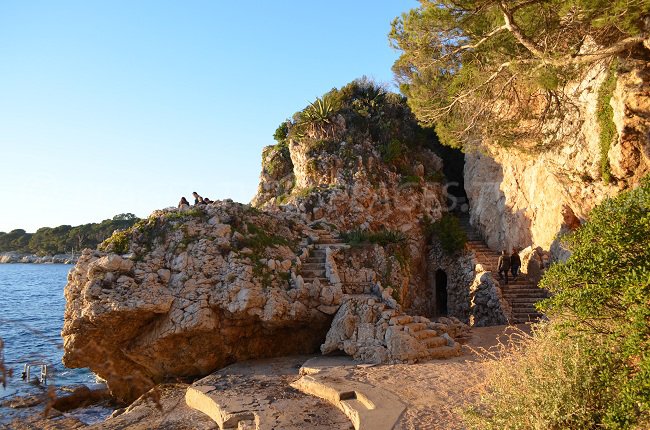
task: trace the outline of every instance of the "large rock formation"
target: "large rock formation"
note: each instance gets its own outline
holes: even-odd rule
[[[371,91],[375,100],[385,100],[383,108],[375,112],[365,106],[362,96],[368,89],[352,87],[346,107],[334,113],[327,129],[311,129],[264,150],[260,189],[251,206],[225,201],[202,206],[157,211],[128,230],[116,232],[97,251],[85,250],[69,277],[65,291],[64,362],[68,367],[88,367],[107,381],[112,394],[128,403],[157,383],[174,378],[204,375],[235,361],[317,351],[329,332],[326,352],[343,346],[331,339],[345,337],[330,325],[336,313],[339,320],[349,315],[350,307],[338,308],[361,294],[395,318],[404,315],[402,308],[414,312],[427,310],[426,224],[441,217],[445,201],[441,179],[442,161],[424,146],[416,124],[401,97]],[[374,361],[409,361],[453,354],[458,348],[448,334],[456,329],[442,330],[443,324],[422,321],[417,327],[429,327],[429,331],[410,336],[416,325],[400,332],[399,324],[385,333],[353,330],[359,349],[381,341]],[[359,248],[350,248],[338,237],[363,237],[372,243],[359,243]],[[393,123],[393,128],[382,127],[382,119]],[[405,344],[413,346],[417,352],[407,352]]]
[[[605,198],[633,185],[650,170],[650,67],[646,60],[626,60],[618,67],[615,89],[610,103],[614,113],[613,120],[618,134],[606,154],[601,156],[601,131],[597,117],[599,107],[599,92],[611,72],[605,63],[594,66],[567,90],[574,110],[569,111],[558,128],[561,134],[555,138],[550,148],[539,150],[498,147],[485,136],[479,150],[466,153],[465,188],[469,199],[472,224],[480,230],[490,247],[496,250],[515,247],[522,248],[532,245],[550,249],[558,233],[573,229],[586,219],[591,209]],[[611,180],[609,184],[602,179],[602,164],[606,162],[610,166]]]
[[[167,377],[203,375],[232,362],[249,358],[315,351],[322,342],[332,317],[315,309],[322,304],[321,291],[310,284],[290,284],[290,274],[299,263],[300,240],[311,233],[297,216],[260,212],[248,206],[227,202],[219,202],[208,206],[159,211],[127,233],[115,234],[106,245],[108,252],[86,250],[69,276],[65,292],[67,303],[63,333],[65,348],[64,363],[70,367],[89,367],[107,381],[114,395],[123,400],[130,401]],[[327,299],[325,305],[340,304],[341,294]]]

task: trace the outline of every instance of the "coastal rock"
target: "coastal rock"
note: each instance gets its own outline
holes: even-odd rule
[[[368,363],[411,363],[427,359],[452,357],[460,354],[460,345],[450,337],[449,333],[458,338],[469,334],[469,327],[454,318],[447,318],[434,322],[424,317],[418,316],[412,317],[394,309],[372,296],[355,295],[346,297],[335,317],[321,350],[324,355],[340,350],[357,360]]]
[[[65,292],[67,302],[63,332],[65,351],[63,360],[67,367],[89,367],[106,381],[113,395],[128,403],[169,376],[196,376],[206,374],[229,363],[250,358],[312,352],[318,348],[329,326],[331,316],[316,309],[322,305],[331,305],[334,297],[308,294],[308,284],[297,290],[289,281],[291,267],[283,266],[272,269],[258,260],[290,261],[298,259],[294,252],[305,226],[298,217],[259,212],[247,206],[228,202],[218,202],[212,205],[190,210],[172,209],[157,212],[130,232],[130,251],[135,257],[127,260],[118,254],[86,250],[69,276]],[[120,243],[108,240],[106,249],[111,250]],[[218,217],[220,224],[209,224],[206,220]],[[235,234],[220,226],[227,223]],[[246,248],[257,257],[242,253]]]
[[[606,155],[606,160],[601,160],[600,127],[596,118],[599,107],[599,91],[608,76],[607,64],[597,64],[567,90],[576,109],[563,117],[561,126],[562,136],[556,139],[553,145],[542,150],[528,150],[521,141],[516,144],[522,148],[499,147],[486,136],[477,151],[467,151],[464,175],[472,225],[477,228],[493,250],[517,248],[522,249],[531,246],[550,249],[559,233],[573,230],[585,220],[592,209],[606,197],[615,195],[622,189],[634,186],[650,169],[650,103],[647,95],[650,87],[650,70],[646,61],[626,60],[617,71],[617,81],[611,102],[614,113],[613,121],[618,134]],[[602,175],[602,164],[610,165],[611,181],[607,184]]]

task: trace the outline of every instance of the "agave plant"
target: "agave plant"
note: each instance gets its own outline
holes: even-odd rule
[[[333,117],[337,110],[337,108],[333,102],[327,98],[317,98],[316,101],[312,102],[301,114],[299,123],[298,124],[303,134],[307,135],[311,137],[322,136],[327,137],[333,129]]]

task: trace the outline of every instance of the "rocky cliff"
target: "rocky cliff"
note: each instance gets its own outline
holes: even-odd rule
[[[171,379],[204,375],[233,362],[251,358],[340,349],[360,359],[376,362],[404,362],[453,355],[460,349],[452,337],[462,334],[465,326],[455,318],[435,323],[424,317],[410,318],[403,310],[415,313],[427,311],[426,226],[445,210],[440,159],[427,148],[428,137],[416,124],[402,98],[361,82],[329,94],[337,108],[325,109],[326,116],[309,122],[304,110],[292,125],[293,129],[278,144],[264,150],[260,189],[253,206],[224,201],[202,206],[157,211],[128,230],[115,232],[98,250],[85,250],[68,278],[64,330],[65,364],[70,367],[88,367],[107,381],[112,394],[128,403],[157,383]]]
[[[614,67],[598,63],[566,89],[572,108],[560,119],[559,134],[551,145],[538,150],[522,147],[501,147],[485,136],[477,149],[467,152],[464,176],[472,224],[480,230],[490,247],[496,250],[504,248],[538,246],[548,249],[552,247],[558,233],[573,229],[586,219],[591,209],[602,200],[638,183],[639,179],[650,171],[650,67],[642,52],[634,59],[623,60]],[[611,138],[606,132],[607,127],[616,128]],[[609,106],[613,115],[606,113]],[[607,88],[612,81],[613,90]]]

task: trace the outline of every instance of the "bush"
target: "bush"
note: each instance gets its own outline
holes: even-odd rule
[[[289,132],[289,127],[290,121],[286,120],[280,124],[274,133],[273,138],[280,144],[281,144],[285,142],[288,136]]]
[[[498,353],[485,354],[483,358],[490,359],[495,355],[500,358],[487,363],[486,391],[482,393],[480,404],[465,412],[465,419],[470,429],[481,430],[548,429],[591,429],[597,426],[593,411],[601,410],[609,400],[608,396],[592,389],[597,381],[598,364],[585,359],[587,345],[572,340],[544,327],[539,327],[534,336],[521,333],[506,344],[500,344]]]
[[[431,222],[431,220],[425,220],[425,233],[438,239],[444,251],[450,255],[463,249],[467,241],[467,237],[466,233],[462,228],[458,220],[455,216],[448,214],[444,214],[441,219],[435,222]]]
[[[613,110],[610,104],[613,91],[616,85],[616,70],[617,62],[613,61],[610,67],[608,75],[598,91],[597,108],[596,114],[600,130],[599,141],[600,139],[600,153],[601,175],[604,182],[609,183],[611,179],[611,174],[608,156],[609,149],[612,143],[617,136],[617,132],[616,127],[613,121]]]
[[[371,232],[359,229],[355,229],[347,232],[340,233],[340,239],[352,246],[356,246],[368,244],[377,244],[384,246],[391,244],[401,244],[406,241],[406,237],[403,233],[398,231],[384,230],[377,232]]]
[[[637,189],[622,193],[616,198],[607,200],[592,211],[589,221],[573,233],[564,237],[563,241],[573,254],[566,262],[551,266],[539,285],[551,291],[552,297],[541,304],[540,308],[551,318],[551,323],[542,327],[526,345],[525,352],[508,357],[496,363],[496,371],[489,380],[487,393],[480,407],[473,411],[474,428],[561,429],[650,429],[650,300],[650,178],[645,178]],[[506,379],[510,371],[513,379]]]

